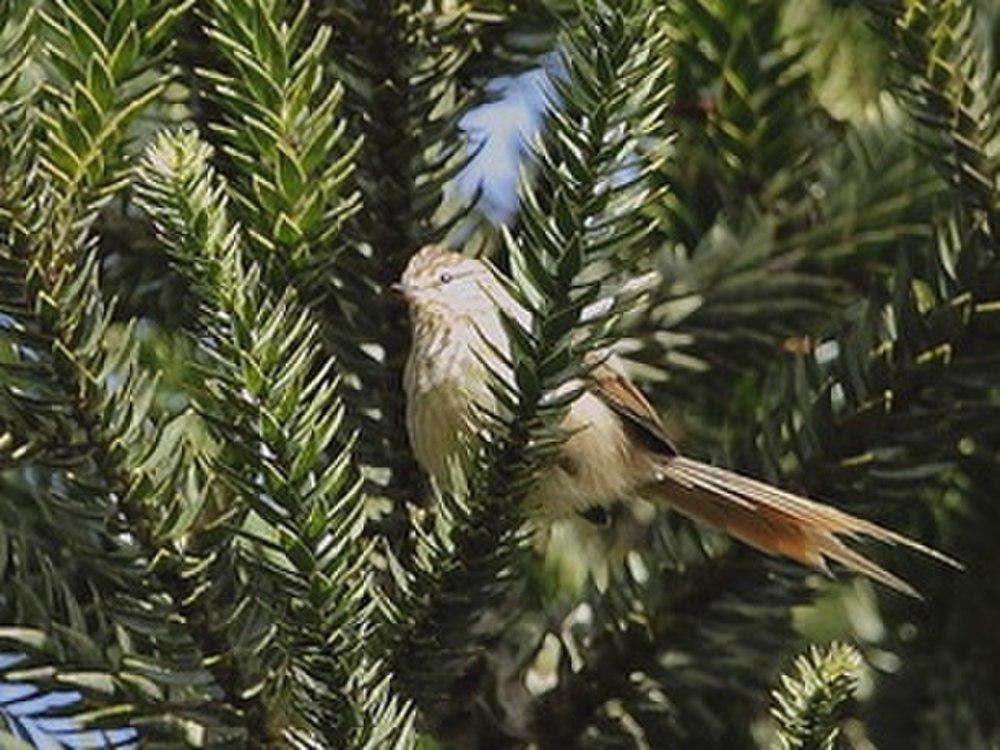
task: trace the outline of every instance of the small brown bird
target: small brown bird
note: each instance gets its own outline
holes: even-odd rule
[[[681,455],[667,433],[662,420],[638,388],[607,361],[593,369],[580,397],[571,405],[563,426],[568,436],[557,461],[539,475],[527,500],[531,512],[553,521],[608,507],[623,498],[639,497],[715,527],[767,553],[783,555],[802,564],[828,573],[828,559],[915,597],[919,595],[910,585],[844,543],[864,537],[907,546],[958,568],[956,561],[907,537],[841,511],[750,478]],[[527,312],[509,295],[488,264],[430,245],[414,255],[395,289],[409,306],[413,343],[404,374],[407,403],[407,429],[416,458],[440,488],[450,489],[453,466],[476,435],[475,405],[490,409],[493,403],[485,361],[504,378],[510,371],[496,352],[510,352],[508,338],[501,321],[501,309],[527,328],[530,322]]]

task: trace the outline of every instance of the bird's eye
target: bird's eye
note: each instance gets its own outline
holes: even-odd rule
[[[443,284],[446,284],[453,280],[453,276],[450,272],[446,271],[441,273],[439,277],[439,281]]]

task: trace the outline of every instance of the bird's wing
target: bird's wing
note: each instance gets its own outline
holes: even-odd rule
[[[622,418],[632,435],[646,448],[664,456],[678,455],[678,451],[660,416],[641,391],[627,377],[605,361],[593,365],[589,375],[590,379],[594,385],[593,393]]]

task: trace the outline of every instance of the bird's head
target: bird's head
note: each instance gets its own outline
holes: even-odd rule
[[[415,326],[427,318],[444,318],[453,323],[466,319],[477,321],[497,314],[498,304],[502,304],[507,295],[489,267],[482,261],[470,258],[436,245],[427,245],[412,257],[401,278],[392,288],[406,302]]]

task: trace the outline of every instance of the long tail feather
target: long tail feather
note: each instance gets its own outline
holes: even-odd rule
[[[837,509],[776,488],[759,481],[682,456],[673,456],[663,461],[656,491],[652,495],[687,516],[720,528],[734,537],[763,551],[788,557],[804,565],[828,572],[827,560],[832,560],[908,595],[920,597],[913,587],[847,545],[844,541],[867,537],[887,544],[901,544],[959,569],[961,564],[936,550],[871,522],[850,515]]]

